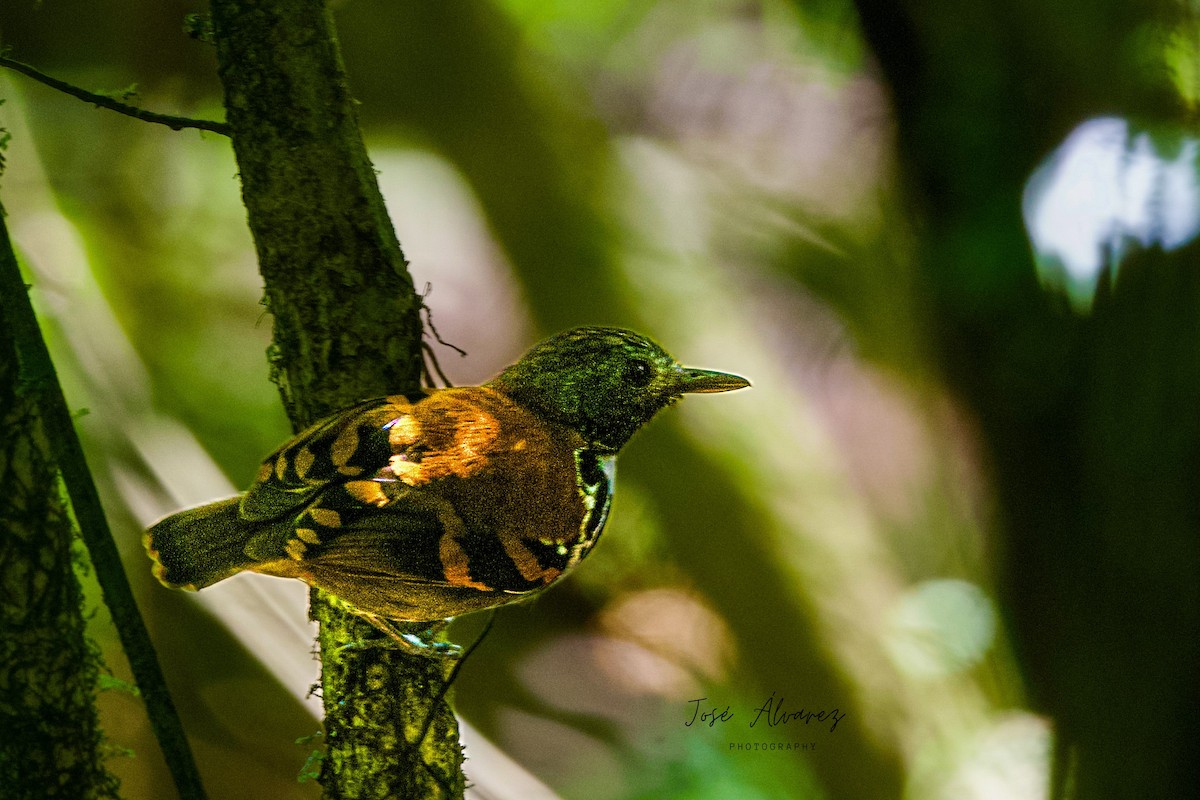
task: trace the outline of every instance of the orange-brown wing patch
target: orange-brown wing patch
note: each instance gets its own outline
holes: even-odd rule
[[[466,387],[436,391],[388,424],[388,437],[392,452],[387,468],[377,476],[382,480],[396,480],[411,486],[418,486],[449,477],[467,478],[491,469],[495,451],[504,449],[502,416],[516,408],[512,401],[492,390],[478,387]]]
[[[439,547],[439,556],[441,560],[446,580],[449,584],[483,590],[489,590],[493,588],[487,584],[471,579],[471,565],[467,552],[457,540],[453,532],[447,531],[442,537]]]
[[[504,549],[513,562],[521,576],[528,581],[548,584],[561,575],[562,570],[552,566],[543,566],[531,550],[521,539],[506,537],[501,541]]]

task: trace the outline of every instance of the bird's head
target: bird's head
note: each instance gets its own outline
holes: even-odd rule
[[[590,444],[602,450],[615,452],[661,409],[677,401],[684,393],[705,393],[729,391],[751,385],[742,377],[720,372],[683,367],[653,341],[632,331],[609,327],[581,327],[562,332],[537,344],[488,384],[546,419],[579,431]]]

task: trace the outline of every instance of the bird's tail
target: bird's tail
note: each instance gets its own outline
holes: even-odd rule
[[[257,529],[239,518],[240,495],[175,513],[152,525],[143,536],[143,543],[149,556],[154,561],[153,574],[166,587],[198,590],[239,572],[255,562],[244,552],[247,542]]]

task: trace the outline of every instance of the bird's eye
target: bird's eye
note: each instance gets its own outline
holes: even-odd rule
[[[647,362],[638,360],[631,363],[625,368],[623,375],[624,382],[634,387],[639,388],[645,387],[650,383],[653,376],[653,371],[651,367]]]

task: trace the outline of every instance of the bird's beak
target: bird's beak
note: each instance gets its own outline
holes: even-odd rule
[[[712,393],[730,391],[751,386],[749,381],[739,376],[716,371],[688,368],[680,368],[679,391],[683,393]]]

